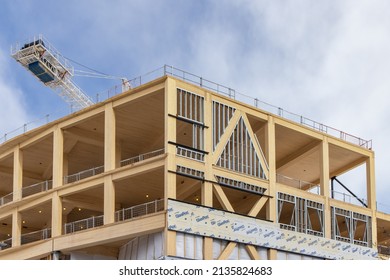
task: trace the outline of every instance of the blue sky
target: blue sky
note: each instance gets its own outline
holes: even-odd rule
[[[390,133],[389,124],[390,66],[390,2],[384,0],[362,1],[307,1],[303,0],[289,1],[204,1],[143,0],[89,1],[85,0],[51,1],[0,0],[0,137],[5,133],[49,113],[53,116],[69,112],[67,105],[49,89],[41,84],[10,57],[10,45],[41,33],[67,57],[97,70],[116,76],[135,77],[166,64],[175,66],[288,110],[366,139],[373,139],[373,148],[376,153],[377,193],[379,202],[390,205],[390,181],[388,163],[390,152],[386,147]],[[77,78],[76,82],[86,92],[92,96],[109,88],[120,81]],[[360,177],[354,175],[346,178],[348,186],[360,196],[365,196],[365,191],[361,186]],[[365,170],[356,170],[360,175]]]

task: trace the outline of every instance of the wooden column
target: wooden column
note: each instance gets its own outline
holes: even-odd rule
[[[13,164],[14,168],[13,169],[13,201],[16,201],[21,200],[22,196],[23,173],[23,153],[18,146],[14,150],[14,160]]]
[[[104,154],[104,168],[105,172],[113,170],[117,167],[118,161],[117,163],[116,123],[115,112],[111,102],[105,105],[105,119]],[[104,224],[107,224],[115,222],[115,188],[114,183],[111,176],[106,176],[104,179]]]
[[[111,175],[104,177],[104,224],[114,223],[115,221],[115,186]]]
[[[58,127],[54,130],[53,137],[53,189],[57,188],[63,185],[64,175],[68,173],[67,168],[68,160],[67,155],[64,155],[64,137],[63,132],[61,128]],[[52,216],[51,220],[52,228],[52,237],[60,236],[62,233],[62,198],[58,194],[58,192],[53,192],[52,197]],[[66,158],[66,169],[64,174],[64,162]]]
[[[105,105],[105,119],[104,154],[104,168],[105,172],[112,170],[116,168],[116,122],[114,109],[111,102]]]
[[[376,212],[377,208],[376,203],[376,191],[375,168],[375,157],[373,152],[372,154],[366,161],[366,169],[367,191],[367,200],[368,206],[371,210],[372,211],[371,218],[371,230],[372,228],[371,235],[373,247],[377,245],[377,227]]]
[[[168,144],[169,141],[176,142],[176,119],[168,115],[176,115],[177,108],[177,104],[176,81],[171,78],[167,77],[165,84],[164,118],[165,122],[164,134],[165,152],[167,155],[165,160],[164,175],[164,189],[165,205],[165,209],[167,209],[167,199],[170,198],[176,199],[176,174],[169,172],[170,171],[176,171],[176,148],[174,145]],[[165,254],[168,256],[176,256],[176,232],[168,230],[166,226],[165,231],[165,244],[166,242],[165,250],[166,250]]]
[[[62,235],[63,212],[62,205],[62,198],[59,196],[57,191],[54,191],[52,195],[52,237],[54,237]]]
[[[325,197],[324,214],[324,222],[325,238],[331,238],[331,217],[330,200],[329,196],[330,192],[330,187],[329,183],[330,179],[329,162],[329,146],[328,139],[325,135],[321,143],[320,152],[320,194]]]
[[[19,213],[17,208],[13,211],[12,216],[12,247],[16,247],[21,245],[21,226],[22,228],[21,214]]]
[[[266,134],[265,139],[266,151],[265,155],[268,162],[269,168],[268,181],[269,179],[269,188],[268,193],[269,191],[270,198],[268,198],[267,211],[267,218],[275,223],[277,222],[277,218],[276,207],[277,203],[276,180],[276,145],[275,124],[273,116],[268,116],[268,121],[266,125]],[[268,259],[276,259],[277,250],[273,249],[268,249]]]
[[[213,163],[212,144],[212,132],[213,128],[212,123],[212,101],[211,94],[206,92],[204,100],[204,122],[207,127],[204,131],[204,150],[208,152],[205,156],[205,177],[206,181],[202,185],[201,194],[202,198],[201,199],[202,205],[210,207],[214,206],[213,205],[213,185],[209,182],[214,180],[213,176],[212,167]],[[209,260],[213,259],[213,238],[207,237],[203,237],[203,257],[205,260]]]
[[[56,188],[63,185],[64,169],[64,137],[63,132],[61,128],[57,127],[54,131],[53,140],[53,188]]]

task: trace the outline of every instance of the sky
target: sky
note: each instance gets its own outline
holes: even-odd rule
[[[305,0],[283,1],[279,0],[267,1],[235,0],[215,1],[133,0],[97,1],[81,0],[53,1],[46,0],[0,0],[0,138],[6,133],[34,120],[46,120],[45,115],[50,114],[50,120],[70,112],[68,106],[54,93],[40,83],[10,57],[10,45],[41,33],[65,56],[77,62],[110,75],[131,78],[168,64],[214,81],[261,100],[368,140],[372,139],[376,158],[376,177],[378,201],[390,212],[390,181],[388,162],[390,151],[386,146],[390,137],[389,119],[390,91],[390,2],[385,0],[333,0],[313,1]],[[116,80],[94,79],[78,77],[75,82],[92,97],[121,82]],[[359,196],[364,198],[366,194],[361,182],[361,174],[365,175],[365,168],[359,168],[345,177],[346,183]]]

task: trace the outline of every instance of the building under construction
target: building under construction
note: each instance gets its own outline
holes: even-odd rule
[[[376,210],[376,193],[374,157],[370,142],[301,117],[292,120],[280,109],[274,113],[260,109],[259,101],[255,99],[249,104],[242,102],[234,90],[165,65],[156,77],[145,81],[140,79],[137,85],[126,91],[67,116],[5,141],[0,146],[0,259],[206,259],[378,259],[390,254],[386,243],[390,241],[390,215]],[[337,177],[361,165],[365,165],[366,200],[357,199],[359,204],[337,197],[334,188],[336,184],[353,193],[355,186],[345,186]],[[36,64],[35,71],[42,72],[36,62],[30,62]]]

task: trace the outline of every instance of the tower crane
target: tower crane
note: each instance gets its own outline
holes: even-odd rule
[[[75,74],[75,70],[70,61],[66,58],[50,44],[48,40],[41,35],[39,35],[23,44],[17,43],[11,47],[11,56],[45,85],[49,87],[53,90],[65,101],[71,106],[72,110],[79,110],[90,106],[94,104],[92,100],[87,94],[83,92],[81,88],[76,85],[72,79]],[[87,73],[89,77],[106,78],[119,78],[99,73],[84,72],[84,76]],[[123,85],[122,90],[129,89],[129,85],[126,79],[122,78],[121,77]]]

